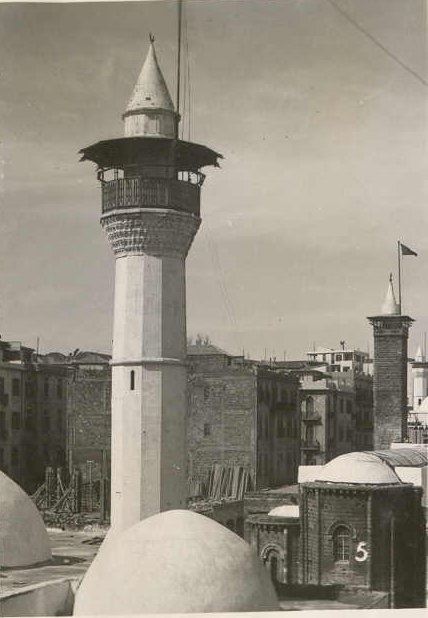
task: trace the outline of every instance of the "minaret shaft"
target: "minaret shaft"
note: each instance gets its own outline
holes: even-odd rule
[[[161,511],[186,506],[186,455],[184,450],[186,411],[186,370],[184,365],[186,341],[185,306],[185,257],[134,255],[116,259],[116,277],[112,371],[112,432],[113,438],[112,461],[112,524],[115,529],[124,529],[146,517]]]
[[[175,139],[176,113],[159,67],[152,41],[149,52],[125,114],[125,137],[99,142],[82,150],[84,158],[96,162],[102,189],[102,223],[116,258],[112,378],[112,471],[111,514],[113,531],[120,531],[155,513],[171,509],[186,508],[187,495],[186,444],[186,420],[187,404],[185,260],[200,223],[200,190],[205,177],[199,170],[208,165],[216,165],[220,155],[206,147]]]

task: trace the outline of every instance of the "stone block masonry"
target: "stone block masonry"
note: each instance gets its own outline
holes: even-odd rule
[[[408,331],[413,319],[406,316],[393,315],[389,316],[380,316],[369,318],[374,330],[374,449],[389,449],[392,442],[403,442],[407,436],[407,353]]]

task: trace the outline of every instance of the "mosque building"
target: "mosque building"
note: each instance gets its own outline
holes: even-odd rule
[[[356,452],[339,456],[323,466],[307,466],[305,481],[300,483],[299,506],[289,504],[273,508],[270,512],[250,515],[246,521],[246,539],[269,569],[273,579],[285,595],[296,588],[296,584],[315,587],[319,593],[324,587],[335,586],[356,593],[383,593],[386,607],[425,607],[425,553],[423,540],[425,536],[425,519],[421,501],[422,487],[402,480],[407,475],[401,472],[399,477],[397,470],[426,469],[428,458],[423,452],[409,448],[388,451]]]
[[[248,516],[244,540],[212,519],[185,509],[186,409],[185,258],[200,224],[200,191],[203,180],[202,167],[216,164],[220,155],[205,147],[177,139],[178,116],[161,73],[151,38],[148,55],[125,113],[125,137],[98,143],[83,150],[83,158],[96,163],[102,186],[102,222],[116,256],[116,276],[112,392],[112,498],[113,526],[76,590],[67,587],[67,594],[74,598],[74,615],[118,615],[150,613],[255,612],[280,610],[279,593],[287,593],[287,586],[314,587],[319,591],[332,586],[342,587],[351,595],[373,595],[389,607],[424,607],[425,597],[424,515],[421,500],[423,490],[402,471],[426,468],[428,458],[423,452],[413,448],[344,454],[321,466],[308,466],[300,480],[298,504],[277,505],[272,511]],[[406,390],[403,369],[407,362],[407,339],[411,318],[399,314],[391,284],[383,314],[369,318],[375,329],[375,416],[377,444],[390,444],[395,437],[403,438],[403,398]],[[1,567],[27,567],[51,561],[51,551],[43,523],[31,499],[8,477],[0,473],[0,546],[4,549]],[[66,615],[59,602],[44,603],[39,584],[20,595],[40,600],[27,606],[27,615]],[[3,611],[0,592],[0,614],[21,615],[9,602],[10,613]],[[52,589],[64,583],[53,581]]]

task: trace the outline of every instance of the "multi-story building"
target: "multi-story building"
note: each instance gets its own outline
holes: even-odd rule
[[[296,482],[299,459],[300,437],[299,404],[299,379],[289,372],[231,355],[210,344],[188,346],[189,398],[187,431],[189,476],[193,479],[205,480],[215,464],[225,467],[242,467],[249,475],[252,487],[256,488],[277,486]]]
[[[245,474],[247,481],[246,487],[266,487],[296,482],[300,458],[299,379],[283,371],[274,370],[229,354],[210,344],[200,342],[188,348],[188,396],[187,443],[189,482],[207,487],[213,468],[238,470],[237,475]],[[94,483],[102,476],[109,474],[110,463],[111,415],[110,407],[111,375],[108,356],[91,353],[79,353],[72,358],[63,357],[62,361],[69,366],[67,455],[69,469],[77,467],[87,476],[89,467]]]
[[[373,387],[371,373],[371,363],[367,353],[351,349],[346,349],[343,342],[341,351],[323,347],[307,354],[308,361],[285,361],[276,364],[300,376],[301,384],[301,463],[305,465],[322,464],[341,454],[356,450],[370,450],[373,446]]]
[[[361,373],[369,374],[371,371],[372,362],[368,353],[357,349],[350,349],[345,347],[345,342],[341,342],[341,349],[321,348],[307,353],[308,360],[313,363],[325,364],[328,372],[346,372],[351,371],[356,374]]]
[[[31,493],[42,481],[45,469],[47,465],[63,466],[65,462],[65,429],[67,386],[67,368],[52,362],[52,359],[35,354],[33,349],[24,346],[19,342],[0,341],[0,468]]]

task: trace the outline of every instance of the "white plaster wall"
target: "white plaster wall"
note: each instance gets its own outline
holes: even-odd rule
[[[416,411],[419,407],[419,400],[423,401],[427,395],[427,369],[416,368],[412,370],[413,378],[413,409]]]
[[[323,465],[314,465],[304,466],[300,465],[298,469],[298,483],[311,482],[315,481],[319,479],[324,467]]]
[[[67,580],[58,580],[51,582],[45,582],[32,586],[26,587],[0,597],[0,616],[63,616],[72,614],[74,599],[74,595],[71,582]]]
[[[185,301],[185,261],[182,257],[134,255],[117,258],[116,263],[116,284],[115,293],[112,388],[112,524],[116,531],[124,529],[159,511],[185,507],[187,490],[185,433],[186,411],[186,370],[184,365],[186,344]],[[135,371],[135,389],[130,389],[131,371]]]
[[[412,467],[395,467],[395,471],[402,482],[407,483],[412,483],[416,486],[421,486],[423,491],[422,498],[422,504],[424,507],[428,507],[428,466],[420,468]]]

